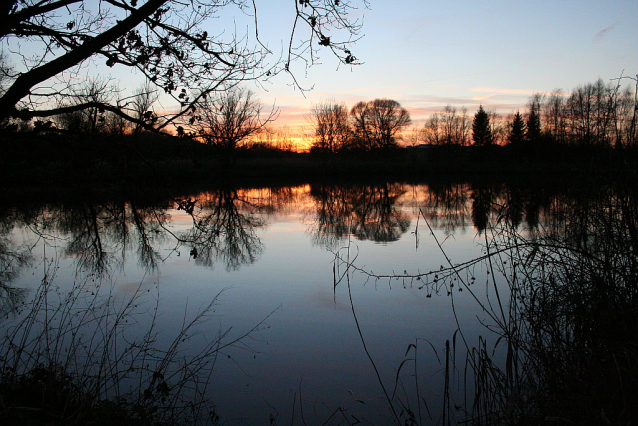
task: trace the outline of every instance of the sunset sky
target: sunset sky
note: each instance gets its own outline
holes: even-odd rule
[[[288,126],[294,131],[308,125],[307,116],[313,104],[333,100],[351,107],[357,102],[383,98],[395,99],[411,113],[414,126],[422,126],[427,117],[448,105],[466,108],[471,116],[481,103],[487,110],[505,115],[524,109],[530,95],[561,89],[569,91],[580,85],[594,82],[599,78],[608,81],[623,75],[635,77],[638,72],[638,0],[546,0],[526,1],[370,0],[367,8],[364,0],[350,0],[355,9],[350,17],[363,23],[361,38],[352,46],[352,52],[364,64],[355,66],[342,65],[324,46],[319,49],[320,63],[307,69],[300,60],[293,65],[294,76],[302,87],[313,90],[303,92],[293,84],[291,76],[283,73],[260,86],[253,82],[245,85],[256,93],[267,110],[274,104],[281,111],[275,126]],[[273,51],[271,61],[285,54],[295,14],[295,0],[255,0],[260,40]],[[246,14],[231,6],[221,7],[219,16],[209,20],[204,28],[212,35],[235,36],[251,45],[256,44],[251,0]],[[107,68],[101,58],[94,60],[100,77],[110,77],[125,91],[132,92],[143,80],[130,69],[122,67]],[[333,40],[343,41],[345,34],[331,33]],[[157,108],[169,110],[177,105],[167,102]],[[308,36],[307,28],[301,28],[297,38]]]
[[[282,112],[277,124],[302,125],[312,104],[328,100],[343,102],[349,107],[359,101],[380,98],[394,98],[410,111],[415,125],[421,125],[426,117],[448,105],[467,107],[472,115],[480,105],[503,114],[510,114],[523,107],[530,95],[536,92],[549,92],[560,87],[566,91],[601,78],[606,81],[624,74],[635,77],[638,72],[638,0],[594,1],[590,0],[484,1],[412,0],[396,1],[370,0],[369,9],[360,8],[355,15],[363,20],[363,38],[354,45],[353,52],[364,64],[357,66],[339,66],[326,50],[322,55],[322,63],[306,71],[299,63],[296,74],[302,86],[315,88],[304,96],[292,86],[289,76],[281,75],[265,91],[257,90],[264,104],[276,103]],[[267,40],[274,39],[290,28],[293,4],[292,0],[258,1],[260,34],[267,34]],[[277,8],[268,8],[267,4],[277,4]]]

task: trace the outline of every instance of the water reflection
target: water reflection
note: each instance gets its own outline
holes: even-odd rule
[[[493,306],[510,309],[507,316],[495,309],[491,311],[495,318],[502,318],[494,329],[506,341],[508,364],[500,371],[491,363],[494,357],[486,351],[475,351],[476,378],[482,391],[471,415],[485,424],[497,422],[504,418],[526,424],[539,423],[548,418],[558,418],[573,424],[592,424],[593,419],[603,417],[607,424],[626,424],[638,415],[635,402],[638,397],[638,373],[635,368],[638,344],[638,274],[638,214],[637,193],[630,187],[596,187],[573,188],[570,197],[559,195],[551,198],[551,213],[542,224],[543,231],[524,235],[517,228],[517,214],[509,214],[497,223],[487,248],[487,253],[501,253],[507,256],[489,256],[495,263],[494,269],[501,272],[509,287],[510,299],[505,305],[498,303]],[[499,371],[501,379],[488,383],[484,376]],[[538,218],[537,209],[533,207],[531,217]]]
[[[428,186],[426,191],[419,192],[418,197],[421,212],[434,228],[444,230],[446,234],[452,234],[460,230],[465,230],[469,225],[477,231],[485,231],[492,224],[503,219],[516,228],[523,226],[531,230],[545,225],[567,208],[565,203],[581,196],[568,188],[546,187],[537,187],[519,184],[474,183],[462,184],[438,183]]]
[[[274,207],[270,202],[256,201],[250,198],[248,193],[226,188],[198,195],[198,202],[192,201],[186,205],[199,205],[199,211],[186,207],[193,219],[193,225],[191,229],[178,237],[180,241],[187,244],[190,248],[190,255],[197,265],[211,267],[218,261],[223,262],[227,271],[238,270],[242,265],[253,264],[263,252],[263,245],[256,233],[256,229],[265,226],[266,221],[257,214],[266,211],[271,211]]]
[[[155,248],[168,238],[165,226],[170,219],[164,206],[138,206],[135,201],[96,203],[86,202],[73,206],[64,206],[58,210],[49,210],[54,228],[68,237],[65,251],[67,255],[77,259],[77,269],[99,277],[108,274],[115,268],[120,268],[126,260],[130,251],[134,250],[138,265],[148,270],[156,270],[162,258]]]
[[[470,195],[469,186],[464,184],[442,183],[429,184],[426,191],[422,191],[417,194],[418,206],[434,228],[444,230],[446,234],[450,234],[459,229],[465,229],[470,214],[469,210],[468,201]]]
[[[410,344],[394,378],[386,381],[386,386],[411,390],[384,396],[395,418],[390,424],[544,424],[550,418],[573,424],[628,424],[638,416],[638,373],[636,369],[638,354],[638,193],[634,187],[575,187],[556,192],[527,190],[520,187],[469,185],[464,196],[441,197],[434,195],[418,207],[421,214],[436,220],[440,202],[446,203],[455,220],[444,220],[448,227],[464,223],[460,218],[469,216],[480,234],[481,255],[461,264],[446,255],[446,266],[421,272],[406,271],[402,274],[380,275],[352,261],[346,247],[335,256],[335,269],[340,272],[334,284],[350,288],[353,282],[401,280],[405,289],[426,289],[427,297],[435,294],[448,296],[458,328],[448,335],[444,354],[439,361],[443,383],[436,390],[442,393],[442,405],[437,410],[438,419],[431,414],[432,403],[423,398],[432,388],[433,376],[426,376],[427,356],[417,356],[418,339]],[[461,306],[475,317],[470,321],[461,321]],[[472,305],[463,305],[462,295],[471,294]],[[480,273],[485,284],[476,284]],[[481,329],[476,328],[476,318],[480,318]],[[372,363],[384,361],[370,357]],[[366,346],[363,332],[360,337]]]
[[[408,230],[410,219],[397,203],[400,198],[406,191],[404,185],[395,183],[391,184],[387,183],[383,185],[371,186],[313,186],[309,193],[315,202],[314,220],[312,226],[314,244],[333,249],[348,236],[352,235],[361,240],[371,240],[377,242],[389,242],[396,241]]]
[[[591,207],[581,193],[571,194],[564,189],[536,188],[520,185],[475,183],[463,184],[439,183],[427,185],[409,185],[397,183],[388,183],[380,185],[316,185],[300,187],[245,189],[226,187],[176,198],[167,197],[146,201],[130,196],[120,196],[105,200],[94,197],[83,198],[76,195],[69,201],[36,205],[19,205],[2,210],[2,261],[5,265],[3,283],[10,282],[29,255],[27,248],[15,249],[12,230],[16,228],[53,243],[68,257],[73,258],[78,272],[98,277],[107,276],[122,268],[132,255],[139,266],[147,271],[156,271],[170,254],[159,250],[161,246],[172,245],[174,253],[185,247],[196,265],[212,267],[219,263],[229,272],[258,261],[265,248],[256,231],[267,228],[270,218],[276,219],[277,215],[304,211],[306,223],[313,245],[333,250],[349,237],[381,243],[397,242],[408,231],[411,221],[421,214],[435,228],[450,234],[469,228],[482,231],[503,218],[516,228],[524,225],[528,229],[554,226],[565,221],[565,209],[575,208],[586,216]],[[173,231],[174,220],[181,215],[188,217],[191,224],[185,230]]]
[[[14,228],[15,218],[9,213],[1,215],[0,222],[0,318],[12,311],[25,300],[27,293],[25,289],[17,288],[10,283],[19,276],[23,270],[31,265],[33,259],[31,255],[29,247],[22,246],[18,246],[11,237],[11,233]]]
[[[384,254],[394,264],[403,254],[384,250],[402,246],[393,242],[413,237],[407,233],[415,219],[428,221],[434,231],[456,236],[462,231],[481,232],[484,253],[498,253],[463,263],[468,275],[460,274],[456,268],[430,270],[421,248],[415,269],[424,272],[410,282],[408,269],[399,290],[375,289],[382,301],[368,310],[374,313],[366,319],[379,327],[365,327],[404,336],[427,322],[428,332],[442,321],[441,302],[477,290],[473,280],[480,272],[491,271],[473,303],[491,294],[501,276],[512,286],[491,301],[491,329],[500,332],[511,364],[502,372],[491,348],[480,347],[469,354],[474,366],[488,365],[491,371],[477,371],[477,386],[484,386],[482,397],[493,397],[501,400],[478,400],[477,410],[496,407],[497,411],[471,413],[484,419],[501,409],[506,410],[522,395],[519,385],[524,382],[539,400],[559,401],[560,394],[578,395],[591,407],[597,406],[584,395],[608,384],[592,380],[584,392],[570,385],[592,373],[608,378],[609,387],[635,392],[624,378],[634,379],[631,361],[636,353],[624,349],[635,346],[636,322],[638,236],[636,194],[622,188],[535,187],[498,183],[475,182],[460,184],[309,185],[300,187],[248,189],[225,187],[147,201],[134,197],[92,198],[27,205],[12,204],[0,210],[0,313],[6,313],[25,300],[26,293],[12,283],[33,266],[32,246],[58,247],[56,255],[65,256],[92,291],[97,287],[86,276],[118,279],[127,260],[148,272],[176,266],[164,260],[181,253],[191,255],[188,263],[184,254],[178,268],[190,268],[199,296],[214,284],[225,285],[228,275],[207,268],[225,269],[247,289],[244,298],[259,294],[250,307],[300,296],[286,306],[289,316],[269,350],[286,352],[290,359],[305,360],[308,353],[295,352],[310,341],[310,351],[341,347],[348,354],[324,365],[324,375],[337,364],[343,377],[353,373],[346,362],[355,358],[349,313],[333,309],[339,291],[320,273],[325,264],[291,264],[288,256],[298,251],[300,260],[309,263],[326,252],[315,247],[335,249],[349,237],[382,244],[360,244]],[[274,259],[274,278],[258,275],[268,268],[250,267],[262,259],[271,242],[287,245],[291,234],[312,244],[297,244],[290,252],[276,246],[280,259]],[[281,375],[312,380],[310,372],[285,370]],[[161,290],[188,293],[188,286],[172,282]],[[267,232],[279,221],[286,222],[276,240]],[[617,365],[629,372],[619,381],[613,370]],[[481,377],[505,378],[505,382],[480,383]],[[437,334],[421,336],[440,348]],[[268,386],[280,379],[272,378],[257,386]],[[232,305],[243,316],[246,305]],[[550,394],[541,394],[545,384],[552,386]],[[222,388],[239,382],[233,376]],[[469,307],[467,316],[476,319],[476,312]],[[377,335],[373,339],[387,346],[385,340]],[[478,250],[472,237],[467,239],[474,250]],[[579,380],[564,376],[571,370]],[[321,298],[320,309],[311,304]],[[285,369],[286,359],[275,365]],[[312,362],[296,361],[305,368]],[[354,291],[366,292],[369,288],[362,286]],[[456,280],[467,279],[467,288]],[[313,351],[313,360],[324,358]],[[404,296],[400,304],[394,304],[394,299]],[[596,370],[584,369],[596,363]]]

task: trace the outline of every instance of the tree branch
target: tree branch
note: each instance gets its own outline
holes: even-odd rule
[[[87,59],[92,56],[98,51],[133,29],[169,0],[149,0],[146,4],[134,11],[126,18],[96,37],[87,39],[83,44],[61,56],[39,67],[30,70],[19,76],[11,86],[0,99],[0,118],[17,116],[18,112],[15,106],[20,100],[29,94],[32,87]]]

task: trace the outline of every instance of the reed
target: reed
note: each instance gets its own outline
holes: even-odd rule
[[[445,254],[448,264],[435,271],[379,275],[359,267],[348,257],[337,251],[335,258],[341,276],[357,273],[364,275],[366,280],[401,280],[404,286],[414,286],[434,295],[449,295],[454,310],[454,290],[467,291],[487,317],[484,336],[468,336],[460,323],[453,339],[445,343],[445,355],[440,359],[435,344],[429,343],[440,364],[443,384],[441,412],[432,414],[424,397],[426,377],[418,367],[418,341],[410,345],[396,375],[395,388],[405,389],[402,377],[412,377],[412,394],[397,392],[385,397],[399,416],[393,416],[395,424],[465,424],[482,425],[597,424],[626,425],[638,418],[638,258],[638,207],[635,184],[611,190],[599,190],[580,201],[558,206],[553,221],[533,229],[522,229],[511,221],[510,205],[499,206],[495,220],[482,235],[483,256],[457,265]],[[477,270],[485,271],[485,287],[474,284]],[[437,236],[422,215],[432,237]]]
[[[0,349],[0,415],[6,425],[43,424],[152,425],[179,425],[218,424],[220,420],[214,405],[205,397],[218,357],[233,346],[251,350],[243,341],[261,327],[261,323],[239,336],[231,336],[228,330],[219,329],[211,334],[211,319],[220,294],[193,314],[184,316],[181,328],[170,338],[159,331],[158,315],[161,305],[158,290],[139,286],[132,296],[124,298],[116,294],[113,287],[104,283],[97,285],[88,279],[77,283],[69,290],[63,290],[54,283],[57,264],[48,265],[41,283],[30,301],[17,306],[13,319],[6,319]]]

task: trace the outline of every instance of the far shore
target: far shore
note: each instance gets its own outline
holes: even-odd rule
[[[632,147],[619,149],[600,147],[549,146],[529,152],[513,149],[509,146],[420,146],[373,152],[349,152],[325,156],[309,153],[299,153],[274,149],[242,149],[229,153],[221,153],[199,143],[173,138],[160,138],[88,141],[58,138],[22,138],[18,140],[0,140],[0,173],[4,190],[34,187],[107,186],[128,183],[177,187],[196,185],[270,186],[303,184],[312,182],[387,181],[417,182],[436,181],[462,182],[479,180],[554,183],[589,180],[604,181],[636,181],[638,172],[638,149]]]

